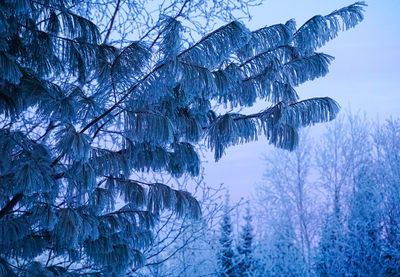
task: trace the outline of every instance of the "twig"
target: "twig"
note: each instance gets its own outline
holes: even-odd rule
[[[8,202],[4,208],[0,210],[0,219],[6,215],[9,211],[13,209],[16,204],[22,199],[23,195],[22,193],[16,193],[13,198]]]
[[[120,0],[118,0],[117,3],[113,16],[110,23],[110,27],[109,27],[106,35],[104,39],[103,44],[106,44],[108,38],[111,32],[116,16],[119,9],[120,4]]]

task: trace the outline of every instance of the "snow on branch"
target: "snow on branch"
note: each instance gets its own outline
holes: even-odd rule
[[[232,54],[239,50],[244,45],[250,40],[250,33],[247,28],[237,21],[233,21],[211,33],[203,38],[191,47],[179,54],[178,57],[189,63],[213,69],[220,65],[223,62]]]
[[[363,13],[366,6],[365,2],[361,1],[335,11],[325,16],[318,15],[313,17],[304,24],[295,32],[293,41],[295,46],[302,50],[304,53],[312,51],[322,46],[327,42],[337,36],[339,31],[343,31],[352,28],[362,21],[364,17]]]

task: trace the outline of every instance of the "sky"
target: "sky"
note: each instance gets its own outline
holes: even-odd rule
[[[341,105],[342,109],[350,109],[355,112],[365,112],[369,118],[383,120],[388,117],[399,118],[400,111],[400,0],[370,0],[366,9],[364,21],[349,31],[339,33],[338,37],[319,50],[335,57],[327,76],[308,82],[296,89],[301,99],[323,96],[328,96],[334,99]],[[224,157],[218,163],[213,162],[213,157],[211,153],[206,155],[208,162],[204,163],[206,183],[214,187],[222,183],[230,189],[231,200],[236,201],[249,197],[253,191],[255,184],[261,182],[264,169],[262,155],[272,148],[264,137],[260,137],[259,141],[228,148]],[[313,16],[318,14],[325,15],[337,9],[351,4],[355,1],[335,0],[266,0],[262,6],[252,9],[252,20],[246,23],[247,27],[253,30],[269,25],[283,23],[292,18],[296,20],[298,27]],[[267,108],[262,103],[258,103],[253,109],[260,110]],[[323,126],[314,126],[313,129],[323,128]]]

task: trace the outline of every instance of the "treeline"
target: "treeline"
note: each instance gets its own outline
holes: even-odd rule
[[[266,168],[263,180],[257,185],[254,196],[248,205],[229,203],[229,199],[205,197],[208,201],[203,201],[203,209],[213,210],[212,214],[205,213],[205,221],[184,221],[185,230],[176,227],[175,239],[158,258],[169,257],[164,261],[140,270],[146,276],[336,276],[400,276],[400,120],[391,119],[382,124],[372,122],[361,116],[348,115],[337,119],[326,126],[325,131],[322,135],[302,133],[298,149],[292,152],[275,149],[265,155]],[[188,238],[194,238],[187,244]],[[219,205],[211,204],[220,201]]]
[[[262,272],[272,276],[400,276],[400,270],[400,152],[400,121],[391,119],[382,124],[369,122],[365,117],[348,115],[331,122],[322,136],[312,139],[310,135],[304,135],[298,149],[291,153],[280,151],[275,151],[266,157],[267,166],[263,183],[257,187],[257,231],[259,270],[254,276],[263,276]]]

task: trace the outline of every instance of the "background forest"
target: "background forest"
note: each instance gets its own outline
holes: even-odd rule
[[[292,152],[276,150],[264,155],[265,167],[264,180],[258,184],[252,198],[245,203],[231,203],[227,195],[220,200],[223,204],[219,210],[217,222],[208,223],[206,229],[201,225],[185,222],[180,230],[189,230],[177,240],[169,245],[169,250],[154,261],[161,261],[175,250],[181,252],[162,263],[153,265],[143,270],[142,276],[398,276],[400,271],[400,249],[399,245],[400,227],[400,166],[400,120],[390,119],[383,123],[372,122],[364,116],[347,113],[326,126],[323,134],[310,134],[309,129],[302,133],[300,146]],[[202,232],[200,236],[191,230]]]

